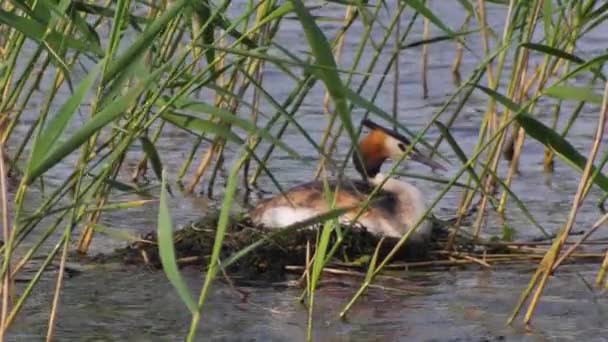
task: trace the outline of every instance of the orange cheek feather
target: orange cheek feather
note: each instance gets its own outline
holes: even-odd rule
[[[373,130],[361,143],[361,151],[367,162],[371,164],[382,163],[388,156],[387,152],[384,145],[386,137],[386,134],[380,130]]]

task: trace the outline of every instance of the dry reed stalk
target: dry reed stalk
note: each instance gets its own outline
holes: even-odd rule
[[[63,238],[64,240],[64,245],[59,267],[54,295],[53,294],[53,298],[51,310],[48,321],[48,327],[46,339],[47,342],[52,342],[55,329],[55,324],[57,313],[64,274],[65,266],[67,258],[69,247],[69,243],[71,236],[71,228],[67,228]]]
[[[533,276],[531,280],[526,288],[522,293],[515,307],[513,312],[507,321],[507,324],[511,324],[523,306],[533,290],[538,279],[541,274],[541,270],[539,266]]]
[[[0,340],[4,340],[8,325],[7,321],[10,303],[10,298],[13,288],[10,266],[12,253],[11,250],[12,238],[9,223],[8,200],[8,196],[5,165],[4,144],[0,142],[0,203],[2,210],[2,226],[5,252],[3,261],[6,265],[2,281],[2,300],[0,320]]]
[[[421,66],[422,82],[423,97],[424,99],[428,98],[428,44],[424,44],[422,50],[422,62]],[[430,32],[430,21],[426,16],[423,20],[423,40],[428,40]]]
[[[509,174],[505,182],[506,186],[510,186],[514,174],[519,173],[518,162],[521,151],[521,148],[523,144],[522,135],[525,133],[516,122],[513,128],[513,133],[509,140],[503,148],[503,155],[510,163],[510,167]],[[530,89],[538,79],[540,74],[540,69],[536,67],[534,73],[525,81],[526,73],[526,70],[522,76],[520,88],[521,90],[518,95],[519,101],[525,101],[529,98],[528,94]],[[540,95],[543,89],[544,80],[541,80],[539,86],[536,91],[536,95]],[[507,193],[503,193],[503,200]]]
[[[311,278],[310,280],[311,268],[313,267],[313,263],[316,257],[316,252],[311,256],[311,246],[310,241],[307,240],[306,245],[305,261],[305,265],[300,268],[302,272],[296,283],[300,288],[305,281],[305,286],[303,291],[298,300],[302,304],[304,304],[306,298],[311,285]],[[285,269],[287,269],[287,265]]]
[[[547,175],[551,175],[554,170],[554,155],[553,151],[549,148],[545,147],[544,151],[543,162],[543,170]],[[562,74],[567,74],[569,67],[569,63],[564,59],[558,59],[553,65],[549,72],[549,76],[559,76],[560,74],[559,68],[563,66]],[[556,109],[554,122],[553,123],[553,128],[555,128],[557,124],[560,108],[558,103],[558,109]],[[573,45],[570,49],[569,45],[567,52],[571,53],[574,47]]]
[[[189,257],[185,257],[177,259],[176,261],[179,266],[185,266],[190,265],[197,264],[201,263],[204,258],[199,256],[191,256]]]
[[[216,148],[217,148],[216,155],[216,160],[211,176],[207,185],[207,196],[212,199],[214,186],[218,173],[223,172],[224,160],[225,160],[224,155],[226,141],[224,138],[220,138]]]
[[[553,273],[562,262],[567,258],[587,239],[604,223],[608,220],[608,213],[602,216],[585,234],[564,253],[558,259],[554,264],[552,268]]]
[[[482,44],[484,51],[484,56],[488,57],[489,51],[489,41],[488,37],[489,33],[489,28],[487,24],[485,0],[478,0],[478,20],[481,31],[482,37]],[[492,64],[488,62],[487,66],[487,70],[488,84],[490,85],[491,89],[496,83],[492,68]]]
[[[506,144],[511,145],[513,152],[509,159],[510,163],[509,169],[505,183],[505,187],[510,187],[514,176],[519,173],[519,159],[522,151],[525,138],[525,132],[523,128],[516,124],[514,126],[514,133],[511,141]],[[519,95],[519,101],[522,101],[526,98],[530,88],[535,83],[539,76],[539,70],[537,67],[534,73],[526,80],[527,70],[522,73],[521,78],[521,83]],[[502,193],[497,211],[500,217],[504,218],[504,214],[506,207],[506,203],[508,196],[507,190]],[[542,79],[537,90],[537,94],[541,92],[543,83]],[[526,70],[527,67],[527,58],[526,58]],[[505,147],[507,149],[511,150],[511,148]]]
[[[307,241],[306,245],[305,254],[305,263],[302,274],[300,276],[297,280],[296,282],[300,287],[305,281],[306,285],[305,287],[306,289],[301,296],[300,299],[301,303],[304,300],[307,289],[308,289],[309,279],[308,280],[309,274],[308,276],[309,267],[311,267],[310,252],[310,241]]]
[[[86,227],[78,244],[77,251],[83,255],[87,253],[91,243],[94,235],[94,231],[93,227],[98,221],[101,215],[101,210],[94,210],[89,216]],[[98,209],[104,206],[109,196],[100,196],[97,200],[96,208]]]
[[[587,161],[566,224],[562,230],[559,238],[554,243],[541,262],[538,267],[538,272],[542,272],[542,277],[531,300],[524,318],[524,323],[528,326],[549,277],[552,273],[554,264],[573,226],[578,210],[584,199],[584,194],[587,184],[590,180],[593,169],[593,165],[601,143],[608,113],[608,82],[606,82],[603,101],[598,122],[598,125]]]
[[[456,256],[463,259],[472,261],[486,268],[491,268],[491,265],[489,264],[485,261],[475,257],[468,255],[459,255],[459,253],[455,253],[455,257]]]
[[[393,93],[393,109],[392,107],[393,115],[393,119],[395,122],[393,126],[393,130],[397,130],[397,124],[399,108],[399,98],[400,66],[400,53],[401,27],[401,17],[400,15],[396,22],[395,29],[395,38],[394,45],[395,43],[394,60],[394,70]]]
[[[7,112],[0,112],[0,144],[5,145],[9,137],[9,129],[8,129],[11,125],[10,119],[8,110]],[[8,160],[8,156],[4,156],[5,159]]]
[[[208,148],[195,173],[189,183],[185,188],[185,192],[192,193],[206,172],[208,170],[212,160],[216,155],[221,144],[222,138],[216,137]],[[233,89],[234,83],[227,79],[225,73],[221,73],[216,80],[218,87],[223,88],[221,87]],[[218,70],[224,69],[226,62],[226,53],[222,52],[217,58],[218,59],[217,66]],[[224,95],[218,92],[215,95],[215,107],[221,107],[226,101]],[[219,47],[228,47],[223,37],[218,43]]]
[[[394,270],[402,270],[406,271],[410,268],[421,267],[444,266],[451,266],[471,264],[475,264],[475,262],[471,260],[460,259],[458,260],[439,260],[425,261],[421,261],[402,263],[398,263],[388,264],[384,266],[385,269]]]
[[[451,70],[453,76],[454,84],[459,85],[461,81],[461,76],[460,69],[462,62],[464,49],[464,45],[458,40],[456,44],[456,52],[454,61],[452,65]],[[468,14],[465,19],[461,27],[461,31],[465,31],[468,29],[470,20],[472,15]]]
[[[324,273],[335,275],[343,275],[355,277],[360,278],[366,278],[366,273],[343,268],[329,267],[324,267],[323,272]],[[288,271],[300,272],[305,271],[305,267],[300,265],[286,265],[284,270]],[[379,279],[391,281],[405,282],[406,280],[402,278],[386,275],[379,275],[378,278]],[[411,287],[413,291],[423,291],[424,287],[408,285],[408,287]]]
[[[9,95],[12,90],[10,86],[7,86],[13,83],[14,73],[10,73],[12,74],[8,75],[7,79],[5,83],[6,85],[2,94],[2,98],[4,99],[8,99],[10,97]],[[10,112],[12,108],[4,108],[5,112]]]
[[[147,156],[143,156],[141,159],[133,169],[132,173],[130,178],[133,183],[138,183],[140,178],[145,176],[145,174],[147,171]]]
[[[603,261],[597,276],[596,279],[596,285],[599,287],[604,280],[606,278],[605,289],[606,288],[608,288],[608,278],[605,277],[608,270],[608,252],[607,250]]]

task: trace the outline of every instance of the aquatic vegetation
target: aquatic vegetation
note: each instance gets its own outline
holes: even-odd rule
[[[160,263],[193,317],[188,339],[193,340],[213,281],[230,264],[246,263],[251,253],[264,251],[267,236],[251,235],[236,243],[231,217],[242,192],[252,193],[258,183],[265,183],[266,191],[283,192],[275,161],[280,158],[301,159],[302,148],[315,152],[319,160],[314,177],[323,180],[343,174],[357,146],[361,119],[369,116],[401,131],[417,146],[451,162],[450,176],[416,175],[441,187],[431,199],[427,217],[448,192],[460,196],[440,255],[482,266],[516,258],[495,253],[486,257],[463,250],[462,235],[477,243],[513,248],[529,243],[508,241],[520,228],[509,224],[510,215],[523,215],[550,243],[546,248],[521,258],[538,262],[538,268],[511,317],[512,322],[528,302],[523,321],[528,324],[551,276],[563,262],[585,256],[575,248],[586,243],[608,218],[598,210],[598,222],[578,239],[572,232],[580,206],[594,187],[608,199],[608,180],[602,171],[608,156],[601,148],[608,107],[608,86],[604,70],[608,53],[581,51],[578,44],[595,31],[607,30],[608,5],[598,0],[573,1],[458,1],[463,20],[460,27],[448,24],[441,15],[441,1],[333,1],[309,3],[298,0],[231,1],[185,0],[141,2],[122,0],[105,2],[8,0],[0,5],[0,186],[3,231],[0,333],[4,336],[50,266],[57,263],[56,286],[49,317],[48,340],[53,336],[66,263],[74,242],[80,254],[87,254],[99,231],[141,245],[140,237],[104,226],[102,219],[106,213],[159,204],[157,234],[148,238],[159,245],[151,263]],[[515,188],[526,136],[543,145],[542,165],[549,178],[557,162],[579,171],[581,180],[562,228],[542,225]],[[215,197],[220,210],[203,250],[206,278],[197,300],[181,279],[179,266],[181,255],[174,242],[195,239],[187,230],[175,233],[168,202],[176,191]],[[406,53],[421,56],[421,96],[434,96],[427,82],[434,44],[450,42],[454,49],[453,76],[454,88],[416,133],[400,118],[399,103],[405,75],[399,67]],[[312,318],[315,290],[324,270],[340,250],[360,245],[350,243],[336,219],[342,213],[339,207],[318,218],[319,230],[302,238],[313,246],[296,253],[305,259],[306,301]],[[365,237],[366,273],[360,288],[341,311],[342,317],[406,245],[410,233],[391,243]],[[452,132],[472,101],[487,101],[473,149],[465,148]],[[177,170],[170,170],[158,142],[165,137],[176,139],[175,132],[188,136],[192,146]],[[593,143],[587,152],[568,136],[574,124],[583,120],[597,120]],[[328,125],[320,139],[309,132],[300,111],[311,101]],[[490,241],[485,234],[489,213],[502,218],[503,241]],[[281,36],[282,28],[297,26],[304,44],[297,47]],[[604,252],[595,285],[607,288],[608,252]],[[28,267],[36,270],[20,292],[14,293],[15,277]],[[488,25],[488,9],[504,12],[504,26]],[[390,168],[388,175],[398,175],[407,153]],[[462,55],[476,56],[475,66],[462,66]],[[264,81],[271,73],[285,81],[278,85]],[[315,86],[324,88],[324,101],[313,97]],[[344,44],[352,44],[353,56],[343,56]],[[296,132],[298,143],[285,138],[288,130]],[[346,153],[338,148],[344,140],[350,148]],[[325,194],[329,204],[334,196],[328,188]],[[595,114],[582,119],[583,108]],[[509,161],[506,169],[499,166],[501,159]],[[464,222],[474,208],[472,223]]]

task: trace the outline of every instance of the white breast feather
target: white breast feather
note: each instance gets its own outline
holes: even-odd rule
[[[425,213],[426,209],[425,199],[419,189],[409,183],[392,178],[388,178],[382,187],[383,190],[396,194],[399,200],[397,212],[398,218],[393,222],[384,223],[390,227],[384,228],[386,236],[389,231],[395,233],[394,237],[401,237],[411,229]],[[415,242],[427,240],[431,233],[431,226],[427,221],[423,221],[409,239]],[[371,180],[372,184],[377,185],[382,183],[386,176],[379,174]]]
[[[277,207],[272,207],[265,210],[259,219],[259,222],[254,222],[269,228],[281,228],[312,218],[323,213],[315,209],[299,207],[295,208],[288,206],[279,206]]]

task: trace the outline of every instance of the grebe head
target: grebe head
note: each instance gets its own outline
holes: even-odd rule
[[[379,173],[382,165],[386,159],[399,160],[412,143],[404,136],[393,130],[381,126],[368,119],[362,120],[362,124],[371,130],[360,142],[360,148],[363,159],[362,161],[356,153],[353,156],[353,160],[356,170],[365,178],[373,178]],[[443,166],[429,157],[423,154],[414,147],[409,154],[410,159],[426,165],[433,169],[445,169]]]

